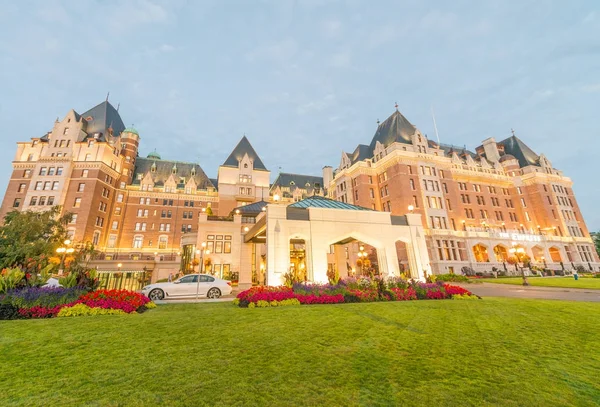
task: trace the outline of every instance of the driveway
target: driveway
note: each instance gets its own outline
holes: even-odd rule
[[[572,288],[538,287],[530,286],[521,286],[505,284],[484,283],[462,284],[453,283],[461,286],[482,297],[506,297],[519,298],[542,299],[558,300],[577,301],[600,302],[600,290],[596,290]]]

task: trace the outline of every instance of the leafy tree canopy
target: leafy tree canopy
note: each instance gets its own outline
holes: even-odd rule
[[[13,211],[5,215],[4,225],[0,227],[0,268],[10,267],[23,264],[29,259],[43,255],[48,256],[52,255],[55,251],[67,238],[66,226],[72,218],[72,214],[60,215],[61,209],[58,205],[45,212],[37,212],[27,211],[23,212]]]

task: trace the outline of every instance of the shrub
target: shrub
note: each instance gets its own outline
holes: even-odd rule
[[[0,320],[7,320],[18,319],[22,317],[19,313],[19,308],[12,304],[8,303],[6,304],[0,304]]]
[[[463,300],[476,300],[481,298],[475,295],[463,294],[457,294],[459,295],[454,295],[453,294],[452,299]]]
[[[470,282],[470,281],[467,277],[463,275],[449,274],[441,274],[436,276],[438,281],[449,282]]]
[[[22,281],[27,275],[19,268],[14,268],[12,269],[3,269],[0,273],[0,294],[5,293],[16,288]]]
[[[90,307],[82,303],[76,304],[77,305],[63,307],[56,315],[58,317],[87,316],[96,315],[124,315],[127,313],[121,309],[109,309],[93,307]]]

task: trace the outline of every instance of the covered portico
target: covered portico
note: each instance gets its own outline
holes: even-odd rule
[[[428,254],[420,214],[408,214],[404,216],[394,216],[387,212],[379,212],[317,196],[314,196],[288,206],[279,204],[269,204],[263,217],[250,229],[245,233],[244,240],[246,244],[266,243],[266,285],[282,285],[285,273],[295,268],[308,281],[323,283],[328,282],[327,271],[333,266],[337,267],[342,277],[350,274],[348,265],[355,263],[358,249],[368,245],[375,253],[363,253],[363,263],[370,254],[376,262],[378,274],[382,276],[400,276],[400,270],[396,242],[402,242],[406,247],[410,277],[420,280],[424,280],[424,273],[431,273]],[[348,246],[336,255],[336,247]],[[348,245],[357,242],[354,246]]]

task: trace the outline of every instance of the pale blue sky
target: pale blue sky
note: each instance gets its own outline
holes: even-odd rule
[[[571,178],[584,215],[592,231],[600,229],[600,189],[596,180],[599,143],[600,69],[600,3],[596,1],[327,1],[323,0],[271,1],[162,1],[140,0],[118,1],[23,1],[0,1],[0,136],[4,146],[0,152],[0,190],[5,190],[17,141],[45,134],[57,116],[63,117],[71,107],[80,113],[105,99],[107,90],[127,125],[134,123],[142,135],[141,155],[156,148],[164,158],[199,162],[209,176],[216,176],[217,169],[245,132],[274,177],[281,166],[284,171],[319,175],[323,165],[338,166],[342,150],[352,151],[358,143],[370,143],[378,119],[383,120],[393,112],[396,100],[402,113],[423,132],[434,138],[430,109],[434,107],[441,141],[474,148],[490,135],[500,140],[510,135],[510,128],[537,153],[543,153]]]

